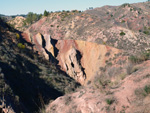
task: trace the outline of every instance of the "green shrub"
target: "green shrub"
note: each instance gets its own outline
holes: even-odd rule
[[[106,99],[106,103],[109,105],[110,105],[115,101],[112,99]]]
[[[44,12],[44,16],[48,16],[49,12],[45,10]]]
[[[79,11],[77,10],[72,10],[72,12],[76,13],[77,12]]]
[[[122,31],[120,34],[120,36],[124,36],[126,34]]]
[[[135,95],[142,98],[148,96],[150,93],[150,85],[147,85],[143,88],[139,88],[135,90]]]
[[[149,60],[150,58],[150,52],[146,52],[142,54],[144,60]]]
[[[130,4],[129,3],[126,3],[122,4],[122,7],[126,7],[126,6],[130,7]]]
[[[126,22],[124,21],[126,20],[122,20],[122,23]]]
[[[18,43],[17,46],[22,49],[25,49],[25,45],[21,43]]]
[[[149,35],[149,31],[145,30],[147,31],[143,31],[144,34]]]
[[[146,85],[144,88],[144,91],[148,94],[150,94],[150,85]]]
[[[16,38],[19,39],[20,39],[20,36],[17,32],[16,34]]]
[[[129,58],[129,60],[133,63],[138,63],[139,61],[140,60],[136,57],[138,56],[133,56],[132,54]]]
[[[64,21],[64,19],[61,19],[61,21]]]

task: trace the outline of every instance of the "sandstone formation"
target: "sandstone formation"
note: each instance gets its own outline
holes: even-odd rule
[[[77,40],[56,40],[56,44],[52,44],[54,39],[51,38],[50,35],[46,35],[45,33],[44,37],[42,34],[38,33],[38,34],[32,37],[28,37],[30,36],[25,37],[26,40],[30,40],[31,43],[36,45],[34,46],[35,51],[37,51],[45,56],[45,58],[50,60],[53,58],[48,55],[50,54],[54,57],[55,57],[55,53],[57,54],[56,58],[59,62],[58,65],[60,65],[62,70],[64,71],[73,78],[82,84],[86,83],[89,80],[98,72],[100,71],[100,67],[105,67],[106,63],[106,60],[113,58],[115,54],[117,54],[121,51],[112,47],[107,46],[89,42]],[[58,51],[54,51],[54,48],[58,49],[56,50]],[[108,54],[109,54],[109,56],[105,55]],[[59,51],[58,52],[58,53],[55,52]]]
[[[55,46],[57,47],[59,51],[57,59],[58,59],[59,63],[64,71],[69,72],[67,73],[81,83],[84,83],[85,79],[87,81],[91,79],[99,70],[100,72],[100,67],[105,67],[106,63],[104,62],[109,59],[114,57],[114,55],[120,52],[120,50],[107,46],[89,42],[82,41],[76,40],[59,40],[57,45]],[[83,77],[78,80],[78,78],[76,78],[76,76]],[[111,55],[107,56],[106,57],[106,53],[108,53]]]

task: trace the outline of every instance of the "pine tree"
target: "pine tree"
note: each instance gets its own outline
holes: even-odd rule
[[[44,16],[48,16],[49,12],[45,10],[44,12]]]

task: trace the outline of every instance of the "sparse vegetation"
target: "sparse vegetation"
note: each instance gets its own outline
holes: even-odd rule
[[[127,6],[130,7],[130,4],[129,3],[125,3],[120,6],[125,7]]]
[[[142,62],[150,59],[150,52],[148,51],[141,53],[138,55],[131,55],[129,58],[129,60],[133,63],[141,63]]]
[[[145,87],[143,88],[139,88],[135,90],[135,95],[139,97],[139,98],[143,98],[149,95],[150,93],[150,85],[145,85]]]

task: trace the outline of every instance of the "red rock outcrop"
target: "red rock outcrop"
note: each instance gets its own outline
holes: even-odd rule
[[[107,60],[114,57],[114,55],[119,53],[120,51],[120,50],[104,45],[97,44],[95,43],[77,40],[56,40],[56,44],[52,44],[52,39],[49,34],[48,36],[47,34],[43,35],[39,33],[36,35],[32,37],[30,37],[26,34],[24,32],[24,38],[36,46],[34,46],[35,51],[37,51],[45,56],[45,58],[51,60],[51,58],[49,55],[49,53],[58,60],[59,61],[58,65],[60,65],[62,70],[82,84],[86,83],[89,80],[99,71],[100,71],[100,67],[105,67],[106,63],[106,59]],[[54,48],[57,48],[58,50],[57,56],[55,56],[56,51],[55,50]],[[109,56],[105,55],[109,52]],[[47,51],[49,52],[48,54]]]
[[[59,40],[56,45],[57,49],[58,47],[59,53],[57,57],[59,64],[62,68],[62,70],[66,71],[67,73],[78,81],[83,84],[84,82],[90,80],[99,70],[100,72],[100,67],[105,67],[106,63],[105,61],[109,59],[114,57],[114,55],[120,52],[120,50],[107,46],[89,42],[76,40]],[[106,53],[108,53],[111,55],[107,56],[106,57]]]

